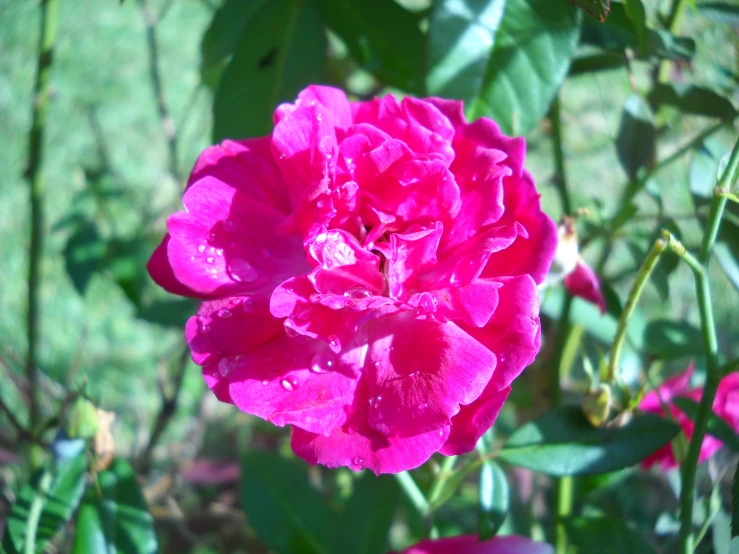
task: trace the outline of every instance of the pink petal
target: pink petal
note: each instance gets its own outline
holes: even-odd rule
[[[291,438],[291,446],[296,455],[312,465],[320,464],[332,468],[346,466],[355,471],[369,469],[377,475],[385,473],[396,473],[418,467],[427,461],[445,441],[449,431],[448,427],[407,438],[388,438],[364,425],[358,426],[337,428],[327,437],[305,431],[297,427],[293,427]]]
[[[370,399],[368,420],[370,427],[387,436],[408,437],[446,427],[453,416],[459,412],[460,405],[469,404],[479,397],[489,380],[495,367],[495,358],[490,351],[454,324],[442,324],[432,320],[419,320],[406,313],[374,321],[367,325],[370,341],[365,372],[370,371],[368,389]]]
[[[565,276],[565,285],[571,294],[582,298],[597,305],[603,314],[606,310],[606,305],[605,300],[601,291],[600,282],[594,271],[580,259],[573,271]]]
[[[238,141],[226,140],[220,144],[206,148],[197,160],[187,183],[188,188],[204,177],[210,176],[230,185],[242,193],[247,194],[285,214],[290,213],[291,207],[287,187],[272,156],[270,137],[261,137]]]
[[[336,129],[344,132],[353,124],[350,105],[344,92],[340,89],[327,86],[311,85],[299,93],[297,101],[293,104],[283,104],[278,107],[275,112],[275,123],[278,123],[290,114],[301,105],[320,104],[331,117],[331,121]]]
[[[479,398],[469,405],[461,408],[459,413],[451,420],[452,427],[447,441],[439,451],[443,454],[449,456],[458,455],[472,451],[476,446],[479,439],[493,425],[512,388],[508,387],[498,391],[494,385],[489,384]]]
[[[296,237],[276,235],[275,229],[285,217],[273,208],[246,195],[242,195],[235,189],[212,177],[205,177],[186,190],[183,201],[187,211],[174,214],[168,220],[170,239],[166,250],[176,280],[201,296],[220,296],[254,292],[270,293],[276,285],[293,275],[303,273],[309,270],[300,240]]]
[[[276,338],[242,355],[223,357],[218,363],[205,366],[202,372],[209,377],[209,385],[227,383],[230,401],[243,411],[262,418],[278,426],[295,425],[311,432],[327,435],[346,420],[345,406],[352,402],[357,381],[356,368],[333,354],[323,343],[304,337],[289,337],[283,334]]]
[[[437,222],[426,228],[409,229],[410,232],[404,234],[396,233],[391,236],[387,275],[388,288],[391,297],[405,301],[409,298],[412,291],[419,288],[419,277],[426,270],[433,269],[437,262],[436,252],[443,229],[442,223]]]
[[[554,548],[547,544],[533,541],[527,538],[518,536],[498,536],[486,541],[480,542],[477,535],[463,535],[465,536],[448,537],[437,539],[426,539],[405,550],[400,554],[554,554]]]
[[[182,296],[198,298],[200,296],[194,291],[180,282],[176,277],[170,264],[167,253],[168,245],[170,241],[170,237],[167,233],[160,244],[153,253],[147,264],[147,270],[153,281],[170,293]]]

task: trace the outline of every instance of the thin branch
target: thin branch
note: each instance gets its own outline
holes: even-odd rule
[[[170,115],[163,87],[159,65],[159,51],[156,33],[157,19],[147,0],[139,0],[146,27],[146,35],[148,51],[150,76],[155,97],[160,120],[167,141],[169,153],[168,171],[180,186],[183,182],[178,167],[178,138],[173,119]]]
[[[32,433],[40,421],[40,410],[38,394],[39,373],[37,365],[39,314],[40,267],[43,247],[44,221],[43,205],[44,189],[42,170],[44,154],[44,138],[50,100],[50,81],[54,47],[58,29],[59,0],[41,0],[41,28],[33,105],[33,121],[29,138],[29,161],[26,176],[30,186],[30,207],[31,229],[28,272],[27,321],[27,332],[28,352],[26,360],[26,373],[30,391],[29,414],[29,423]]]

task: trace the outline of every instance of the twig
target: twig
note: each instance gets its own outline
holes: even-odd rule
[[[687,455],[681,467],[682,485],[680,496],[680,530],[679,541],[681,554],[689,554],[693,552],[695,544],[693,528],[693,508],[698,460],[713,403],[721,377],[721,369],[719,365],[719,353],[711,301],[707,267],[719,229],[727,198],[715,192],[704,238],[698,258],[705,270],[701,273],[695,273],[696,288],[706,360],[706,379],[695,420]],[[729,189],[739,173],[739,137],[734,146],[728,163],[718,183],[717,190]]]
[[[136,464],[139,470],[143,472],[148,471],[151,461],[153,451],[173,416],[176,411],[179,397],[189,354],[189,350],[187,345],[183,350],[177,362],[177,366],[171,393],[166,393],[166,384],[160,381],[160,387],[162,394],[162,405],[159,413],[156,419],[147,445],[139,457]]]
[[[149,5],[148,0],[139,0],[146,26],[146,33],[149,61],[150,76],[162,127],[168,144],[169,156],[169,172],[179,185],[182,185],[183,181],[178,168],[178,139],[173,119],[170,115],[163,87],[159,65],[159,51],[156,33],[157,19]]]
[[[30,391],[29,408],[29,423],[32,433],[39,423],[40,417],[38,390],[39,373],[37,366],[38,332],[39,324],[39,304],[40,266],[43,246],[44,224],[43,202],[44,190],[42,171],[44,152],[44,137],[50,99],[50,82],[53,51],[58,29],[59,0],[41,0],[41,29],[33,105],[33,121],[29,138],[29,161],[26,175],[30,186],[30,204],[31,230],[28,273],[28,293],[27,332],[28,352],[26,362],[26,373]]]

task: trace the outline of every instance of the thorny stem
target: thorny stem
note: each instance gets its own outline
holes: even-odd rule
[[[43,247],[44,221],[43,205],[44,189],[42,170],[44,151],[44,137],[50,99],[50,81],[54,47],[58,30],[59,0],[41,0],[41,27],[33,105],[33,121],[29,138],[29,162],[26,176],[30,186],[30,204],[31,230],[28,271],[27,322],[27,332],[28,352],[26,362],[26,372],[30,394],[29,409],[29,424],[32,434],[36,430],[40,421],[38,390],[39,386],[39,373],[37,365],[39,314],[39,302],[40,268]],[[37,465],[41,460],[32,460],[32,464]],[[32,458],[36,457],[32,449]]]
[[[697,467],[701,448],[715,396],[722,375],[719,360],[718,346],[712,309],[707,267],[720,225],[727,197],[715,192],[701,250],[698,257],[704,268],[704,272],[695,274],[697,295],[706,360],[706,379],[694,425],[693,433],[690,441],[687,455],[681,467],[682,483],[680,498],[680,528],[679,541],[681,554],[691,554],[695,546],[695,540],[692,526]],[[737,138],[727,166],[720,179],[716,191],[728,190],[736,179],[739,172],[739,138]]]
[[[150,76],[155,97],[160,120],[168,144],[169,160],[169,172],[179,185],[183,184],[182,178],[178,168],[178,139],[173,119],[170,114],[162,82],[159,66],[159,51],[156,33],[157,19],[147,0],[139,0],[146,26],[146,32],[149,60]]]
[[[619,366],[619,362],[622,349],[626,334],[626,330],[628,322],[632,315],[645,286],[654,268],[658,262],[661,255],[667,247],[668,243],[663,237],[656,240],[639,270],[632,286],[626,303],[619,319],[616,335],[612,346],[608,369],[607,382],[614,383]]]

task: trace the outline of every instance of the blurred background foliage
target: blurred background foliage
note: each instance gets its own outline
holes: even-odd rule
[[[602,317],[594,306],[575,299],[570,315],[577,333],[566,352],[565,397],[577,402],[587,387],[586,369],[604,358],[636,270],[662,227],[696,249],[719,162],[734,140],[739,73],[739,8],[735,2],[649,0],[614,2],[604,24],[559,0],[370,0],[61,0],[44,163],[46,234],[41,266],[39,367],[45,421],[57,415],[72,391],[84,390],[98,407],[115,414],[112,435],[119,461],[103,475],[109,491],[132,480],[129,459],[138,472],[144,497],[125,500],[133,511],[150,509],[161,552],[349,552],[380,553],[426,535],[430,521],[400,494],[396,480],[309,467],[292,460],[285,433],[215,401],[183,349],[182,327],[196,305],[158,290],[146,275],[145,262],[165,231],[165,217],[180,206],[182,185],[200,150],[217,140],[269,133],[272,109],[313,81],[340,86],[356,99],[388,93],[464,98],[468,117],[492,116],[507,133],[527,136],[528,163],[552,218],[581,211],[578,226],[584,258],[603,276],[609,312]],[[0,398],[23,427],[28,424],[24,375],[28,232],[26,169],[40,12],[36,1],[0,0],[0,261]],[[576,516],[568,529],[581,552],[618,552],[675,552],[677,475],[625,470],[580,481]],[[504,464],[474,464],[472,455],[454,471],[436,458],[412,474],[434,503],[434,521],[441,535],[478,531],[478,492],[511,486],[509,512],[501,530],[551,539],[551,486],[549,478]],[[623,373],[633,386],[651,364],[654,383],[696,361],[698,378],[705,367],[691,270],[668,257],[658,267],[629,326]],[[544,344],[538,361],[519,380],[489,440],[496,441],[551,407],[550,365],[565,291],[555,286],[542,292]],[[723,362],[739,356],[739,211],[729,212],[709,272]],[[717,487],[701,491],[695,517],[712,525],[699,551],[733,552],[728,533],[730,454],[724,452],[703,468]],[[18,435],[6,413],[0,411],[0,523],[29,477]],[[563,207],[553,149],[561,138],[571,205]],[[50,542],[52,551],[90,551],[69,531]],[[152,537],[144,535],[118,552],[152,552]],[[93,501],[83,503],[77,522],[98,518]],[[501,514],[483,507],[483,520],[497,528]],[[558,95],[558,119],[548,116]],[[669,21],[675,5],[681,6],[677,21]]]

